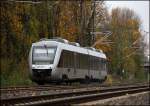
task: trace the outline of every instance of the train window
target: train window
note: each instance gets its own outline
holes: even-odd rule
[[[103,59],[101,59],[101,71],[103,71]]]
[[[89,61],[90,59],[90,69],[93,70],[94,68],[94,57],[92,56],[91,55]]]
[[[33,60],[33,64],[53,64],[56,52],[56,47],[52,47],[42,46],[36,46],[38,47],[34,47],[33,50],[33,55],[32,53],[33,57],[33,58],[32,62]]]
[[[83,65],[83,59],[81,53],[78,53],[79,60],[78,61],[79,65],[79,69],[82,69]]]
[[[94,66],[95,64],[94,68],[95,70],[99,70],[97,68],[98,65],[97,60],[98,57],[93,58],[95,59],[95,61],[94,59],[95,63]]]
[[[62,56],[60,56],[59,63],[58,62],[58,67],[62,67],[63,65],[63,60]]]
[[[80,68],[84,69],[88,69],[88,55],[81,54],[82,62],[82,67]]]
[[[107,68],[107,62],[108,61],[104,60],[104,69],[106,72]]]
[[[102,71],[106,70],[106,60],[105,59],[101,59],[101,69]]]
[[[91,70],[93,70],[100,71],[101,69],[101,61],[99,57],[91,56],[90,55],[89,61],[89,65]]]
[[[63,62],[63,67],[66,68],[68,63],[67,61],[68,59],[66,58],[68,58],[65,50],[63,50],[63,56],[62,54]]]
[[[84,55],[80,54],[80,68],[83,69],[84,69]]]
[[[92,67],[93,65],[93,70],[95,70],[96,66],[95,61],[95,57],[93,55],[92,59],[93,57],[92,65],[93,63]]]
[[[82,58],[80,53],[78,54],[79,58],[79,69],[83,68],[82,67]]]
[[[99,58],[99,68],[98,68],[101,72],[101,67],[102,61],[101,63],[101,58]]]
[[[63,50],[61,54],[59,62],[58,67],[71,68],[75,67],[74,66],[74,53],[70,51],[64,50]]]
[[[89,56],[87,55],[85,55],[85,69],[88,69],[89,67]]]
[[[95,70],[97,70],[98,63],[97,62],[97,57],[95,57],[95,68],[94,66]]]
[[[67,67],[70,68],[74,68],[74,52],[68,51],[67,52],[67,56],[68,54],[67,59],[68,59],[67,64],[68,62]]]
[[[79,69],[88,69],[89,65],[88,67],[89,63],[89,60],[88,62],[89,56],[84,54],[78,53],[74,54],[77,56],[75,56],[76,60],[76,68]]]
[[[76,63],[75,61],[76,65],[77,70],[79,67],[79,54],[77,53],[75,53]]]
[[[76,60],[76,68],[79,69],[80,67],[80,60],[79,53],[76,53],[76,58],[75,56]]]
[[[63,50],[62,53],[61,53],[58,65],[58,67],[63,67]]]
[[[71,51],[69,51],[63,50],[61,54],[60,59],[58,66],[59,67],[69,68],[73,68],[76,67],[78,69],[88,69],[97,71],[106,70],[106,61],[103,59],[98,57],[92,56],[87,55],[79,53],[75,53]],[[75,54],[76,64],[75,66],[74,63],[75,65],[74,61],[74,56]]]
[[[96,70],[98,70],[97,66],[98,68],[98,57],[94,57],[94,65],[93,69]]]

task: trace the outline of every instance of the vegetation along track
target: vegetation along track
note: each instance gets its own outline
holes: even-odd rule
[[[81,103],[89,101],[104,99],[117,96],[120,96],[128,93],[128,94],[140,92],[147,91],[149,91],[149,85],[137,85],[135,86],[125,86],[109,88],[101,89],[88,90],[80,91],[65,92],[52,94],[46,95],[32,96],[16,98],[2,99],[1,100],[1,104],[2,106],[7,105],[21,105],[25,106],[44,105],[51,105],[49,104],[58,105],[67,105],[75,103]]]

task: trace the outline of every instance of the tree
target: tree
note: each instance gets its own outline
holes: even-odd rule
[[[115,8],[117,9],[113,9],[111,15],[110,27],[111,27],[112,34],[110,37],[110,41],[111,39],[114,43],[115,42],[112,46],[111,52],[109,53],[109,57],[111,61],[111,63],[112,71],[117,74],[122,76],[131,78],[131,79],[135,77],[136,70],[137,71],[141,71],[140,66],[138,62],[142,62],[140,61],[141,58],[136,58],[140,56],[141,57],[142,52],[140,49],[140,42],[138,41],[141,37],[141,34],[139,30],[140,26],[140,21],[138,17],[135,13],[135,12],[127,8]],[[123,70],[124,70],[126,74],[123,74]],[[138,59],[138,61],[136,60]]]

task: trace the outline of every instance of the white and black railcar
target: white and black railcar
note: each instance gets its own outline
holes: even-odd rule
[[[68,42],[67,40],[63,39],[43,39],[38,42],[34,43],[33,43],[30,51],[29,58],[29,63],[31,79],[35,82],[38,83],[52,82],[67,81],[77,81],[77,80],[81,81],[86,79],[87,80],[95,80],[101,81],[105,80],[107,76],[106,57],[104,53],[93,48],[88,48],[82,47],[77,43]]]

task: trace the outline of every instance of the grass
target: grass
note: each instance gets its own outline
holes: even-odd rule
[[[148,82],[148,78],[145,76],[141,74],[141,77],[139,74],[140,77],[133,78],[132,80],[128,78],[123,78],[119,76],[115,75],[112,75],[108,74],[107,79],[104,83],[111,85],[119,83],[123,83],[130,84],[139,83]],[[149,81],[150,83],[150,80]]]

